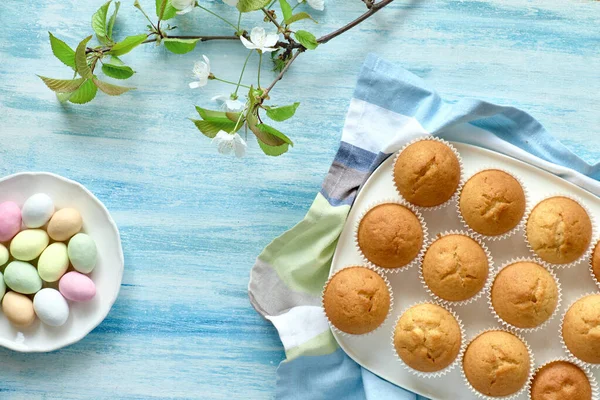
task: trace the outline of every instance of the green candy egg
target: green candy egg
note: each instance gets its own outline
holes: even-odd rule
[[[23,261],[31,261],[38,257],[48,245],[49,241],[49,236],[43,229],[29,229],[20,232],[13,238],[10,244],[10,252],[15,259]]]
[[[69,240],[68,247],[68,256],[75,270],[85,274],[90,273],[94,268],[96,264],[97,254],[97,250],[95,242],[91,237],[83,233],[78,233]]]
[[[54,282],[60,279],[68,269],[69,261],[67,247],[64,243],[57,242],[49,245],[42,253],[39,258],[37,268],[39,276],[46,282]]]
[[[6,285],[4,281],[3,275],[0,271],[0,303],[3,298],[5,293],[6,293]]]
[[[4,245],[0,244],[0,266],[6,264],[9,258],[9,252],[7,248]]]
[[[14,261],[9,263],[4,272],[4,282],[10,289],[23,294],[33,294],[40,290],[42,286],[42,281],[35,267],[28,263],[20,261]]]

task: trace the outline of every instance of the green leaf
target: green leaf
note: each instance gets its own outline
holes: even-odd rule
[[[284,19],[287,23],[287,19],[292,17],[292,8],[288,2],[286,1],[288,0],[279,0],[280,5],[283,15]]]
[[[116,21],[117,14],[121,3],[118,1],[114,2],[115,8],[113,13],[109,20],[107,28],[107,36],[112,42],[112,34],[114,25]]]
[[[113,56],[109,61],[105,61],[102,66],[102,70],[104,74],[112,78],[119,79],[127,79],[131,77],[135,73],[132,68],[126,65],[117,57]]]
[[[107,20],[107,14],[109,6],[112,0],[109,0],[103,5],[93,14],[91,22],[92,27],[98,39],[102,43],[106,43],[108,42],[106,26]]]
[[[125,54],[129,52],[146,40],[147,36],[146,34],[139,34],[141,35],[129,36],[123,40],[115,44],[112,48],[110,52],[111,55],[119,56]]]
[[[297,30],[294,35],[296,39],[299,42],[306,48],[310,50],[313,50],[317,48],[318,44],[317,40],[313,34],[307,31],[301,30]]]
[[[50,78],[37,75],[46,85],[50,89],[55,92],[62,93],[69,93],[74,91],[78,89],[82,84],[85,80],[85,78],[81,78],[68,80]]]
[[[216,122],[203,120],[199,120],[191,119],[191,120],[202,133],[206,136],[210,138],[214,138],[219,131],[222,130],[230,132],[236,127],[236,123],[231,121],[223,122]],[[240,124],[239,130],[244,124]]]
[[[74,69],[76,68],[75,61],[75,51],[69,46],[64,42],[54,36],[49,31],[50,42],[53,54],[63,63],[68,66]]]
[[[205,109],[197,106],[195,108],[202,119],[206,121],[215,122],[236,122],[237,118],[233,121],[231,117],[230,119],[227,114],[231,114],[221,111],[217,111]],[[234,113],[238,118],[240,113]]]
[[[311,17],[308,13],[304,12],[300,12],[288,18],[285,18],[285,23],[289,25],[293,23],[301,20],[308,19],[312,20],[315,23],[319,23]]]
[[[63,103],[69,100],[73,93],[56,93],[57,98],[59,101],[59,102]]]
[[[237,5],[238,10],[241,12],[248,12],[258,10],[262,8],[267,6],[270,2],[270,0],[240,0]]]
[[[135,88],[129,87],[125,87],[116,85],[101,81],[95,77],[92,78],[94,84],[103,92],[111,96],[117,96],[134,89]]]
[[[186,39],[168,38],[168,37],[162,40],[166,49],[176,54],[185,54],[195,49],[196,43],[201,39]]]
[[[257,137],[257,141],[260,147],[265,154],[269,156],[278,156],[283,154],[287,152],[290,146],[286,143],[283,144],[278,146],[271,146],[264,143]]]
[[[268,125],[262,123],[255,126],[260,133],[261,134],[256,136],[264,143],[271,146],[279,146],[285,143],[293,146],[293,142],[284,134],[276,129]]]
[[[267,116],[274,120],[279,122],[286,120],[290,118],[294,115],[296,110],[300,104],[298,101],[293,104],[284,106],[276,107],[270,107],[266,106],[266,112]]]
[[[93,82],[88,79],[74,92],[71,95],[68,100],[73,103],[78,104],[82,104],[86,103],[90,101],[95,97],[97,92],[97,88]]]
[[[159,19],[163,20],[167,20],[175,17],[177,11],[172,5],[171,0],[156,0],[156,14]]]
[[[89,41],[93,36],[89,36],[81,41],[77,47],[75,54],[75,58],[76,70],[83,78],[92,78],[92,72],[87,62],[86,51],[86,46]]]

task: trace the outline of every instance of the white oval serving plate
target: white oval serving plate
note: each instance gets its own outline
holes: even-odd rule
[[[366,369],[395,384],[434,400],[468,400],[477,398],[463,382],[460,366],[439,378],[419,378],[405,369],[395,356],[390,337],[394,324],[402,309],[416,302],[431,299],[419,280],[419,268],[411,268],[404,271],[386,274],[394,291],[394,309],[384,325],[370,335],[348,337],[333,332],[337,341],[347,354]],[[512,158],[474,146],[453,142],[463,160],[465,176],[469,176],[478,169],[498,167],[517,175],[527,187],[532,205],[550,194],[563,193],[578,197],[595,216],[600,216],[600,199],[586,191],[552,174]],[[555,358],[567,356],[561,347],[559,333],[560,317],[574,300],[586,293],[599,291],[591,277],[587,259],[574,267],[554,269],[562,286],[563,302],[555,316],[541,331],[522,334],[533,350],[536,366]],[[331,274],[341,268],[352,264],[361,265],[363,261],[354,244],[354,228],[359,217],[368,205],[380,199],[398,196],[393,184],[392,171],[394,157],[392,154],[370,177],[358,195],[341,234],[332,263]],[[467,340],[482,329],[501,327],[488,308],[487,296],[483,296],[466,306],[453,307],[465,325]],[[520,231],[506,239],[497,241],[484,240],[492,255],[496,268],[513,258],[531,256],[525,243],[523,232]],[[453,204],[439,210],[422,212],[431,238],[444,231],[465,229],[457,215],[456,208]],[[600,369],[594,369],[593,374],[600,379]],[[524,392],[516,399],[523,400],[528,398]]]
[[[37,319],[33,325],[25,329],[19,329],[12,326],[0,310],[0,345],[21,352],[48,352],[75,343],[84,337],[104,320],[110,310],[118,295],[123,275],[124,259],[118,228],[106,208],[92,193],[79,183],[51,173],[41,172],[26,172],[12,175],[0,179],[0,202],[13,201],[22,206],[26,199],[36,193],[42,192],[47,194],[53,199],[57,210],[66,207],[73,207],[81,213],[83,220],[83,231],[95,240],[98,251],[97,265],[89,276],[95,282],[97,294],[90,302],[78,303],[69,301],[70,315],[66,323],[60,327],[47,326]]]

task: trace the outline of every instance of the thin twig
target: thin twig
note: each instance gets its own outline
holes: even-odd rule
[[[234,35],[230,36],[205,36],[199,35],[201,36],[167,36],[167,38],[182,39],[199,39],[200,41],[223,40],[239,40],[239,37]],[[100,52],[104,53],[109,52],[112,48],[112,46],[107,46],[96,49],[92,48],[86,48],[86,54],[94,52]],[[143,44],[156,42],[159,39],[155,38],[147,39],[141,43]]]
[[[377,3],[374,3],[370,9],[359,17],[353,21],[339,29],[328,34],[323,36],[317,40],[318,43],[323,44],[347,31],[351,29],[370,17],[374,14],[381,9],[394,1],[395,0],[382,0]]]
[[[275,85],[278,81],[282,79],[283,76],[297,57],[305,50],[302,49],[298,49],[286,64],[279,74],[269,86],[264,90],[263,95],[265,97]]]
[[[264,8],[261,9],[263,12],[272,23],[278,28],[278,32],[284,33],[284,31],[281,26],[273,16]]]
[[[362,0],[365,4],[368,9],[371,9],[373,7],[374,1],[375,0]]]

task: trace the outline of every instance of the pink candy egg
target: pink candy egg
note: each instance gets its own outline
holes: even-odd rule
[[[20,230],[21,226],[21,211],[18,205],[12,201],[8,201],[0,204],[0,242],[4,242],[8,241],[14,237]]]
[[[73,301],[79,301],[79,302],[92,300],[96,293],[96,288],[94,282],[87,276],[78,272],[71,271],[63,275],[59,282],[59,292],[67,299]]]

